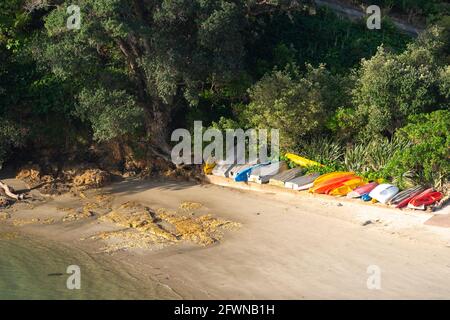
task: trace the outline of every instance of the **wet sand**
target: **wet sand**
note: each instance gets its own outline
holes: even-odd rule
[[[136,201],[154,209],[177,210],[184,201],[201,203],[203,207],[195,209],[196,215],[209,214],[242,224],[240,229],[226,231],[218,243],[205,247],[185,240],[172,245],[128,249],[106,254],[101,249],[105,244],[105,240],[95,240],[90,237],[102,231],[114,230],[114,226],[92,217],[72,222],[43,223],[49,218],[59,220],[63,214],[58,208],[74,206],[79,199],[66,195],[50,199],[40,204],[33,204],[34,208],[21,207],[11,214],[9,221],[40,218],[40,222],[20,224],[14,227],[25,233],[59,242],[110,259],[112,266],[115,260],[126,266],[134,276],[151,279],[167,286],[180,298],[193,299],[364,299],[450,298],[450,229],[425,226],[427,215],[393,210],[330,198],[236,190],[214,185],[198,185],[190,183],[127,180],[95,192],[113,196],[111,206],[117,206],[126,201]],[[367,288],[368,268],[374,265],[381,269],[381,290],[371,290]]]

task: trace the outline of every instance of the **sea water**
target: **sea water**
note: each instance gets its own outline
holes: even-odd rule
[[[174,299],[178,297],[169,287],[150,279],[138,279],[131,275],[126,269],[109,259],[104,259],[97,255],[91,255],[83,251],[59,244],[23,236],[11,235],[0,230],[0,299],[131,299]],[[79,266],[79,279],[80,289],[73,289],[73,281],[69,278],[75,274],[68,266]]]

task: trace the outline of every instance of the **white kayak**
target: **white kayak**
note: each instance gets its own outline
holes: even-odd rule
[[[372,190],[369,194],[371,198],[376,200],[381,203],[385,204],[389,202],[399,191],[399,188],[393,185],[389,184],[380,184]]]

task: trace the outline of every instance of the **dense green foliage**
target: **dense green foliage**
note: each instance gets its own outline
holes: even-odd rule
[[[16,154],[23,161],[86,159],[92,146],[103,146],[113,143],[128,147],[143,157],[165,156],[170,152],[169,134],[176,127],[191,128],[195,119],[218,128],[280,128],[283,150],[297,152],[328,165],[314,170],[354,170],[370,178],[383,177],[405,184],[410,180],[443,185],[448,178],[448,111],[450,107],[450,20],[447,6],[442,1],[390,0],[369,1],[411,21],[428,21],[428,30],[415,40],[397,30],[389,18],[384,18],[382,30],[368,30],[363,21],[355,22],[339,17],[327,8],[312,10],[309,1],[276,0],[266,1],[244,0],[173,1],[157,0],[57,0],[51,1],[4,0],[0,4],[0,163]],[[66,28],[67,7],[72,4],[79,5],[81,10],[80,31]],[[369,3],[355,0],[353,4]]]
[[[265,76],[249,90],[251,102],[246,108],[244,116],[249,126],[258,128],[280,128],[281,146],[287,149],[295,147],[307,139],[319,134],[325,130],[327,118],[340,106],[345,105],[344,82],[339,76],[333,75],[322,65],[317,68],[307,65],[305,74],[301,74],[296,66],[292,66],[284,71],[275,71]]]
[[[314,15],[305,14],[297,15],[290,19],[282,17],[276,17],[264,23],[264,28],[261,32],[261,37],[257,38],[249,49],[255,58],[250,71],[259,78],[276,66],[282,68],[293,62],[302,67],[307,63],[315,65],[326,64],[328,69],[334,72],[346,72],[360,62],[361,58],[370,57],[376,53],[378,46],[382,44],[394,51],[403,50],[408,42],[409,37],[400,33],[388,19],[383,20],[383,29],[375,32],[370,32],[364,23],[357,23],[339,17],[326,7],[318,9]]]
[[[412,173],[416,180],[433,184],[440,187],[448,180],[450,172],[450,110],[441,110],[427,114],[423,114],[411,116],[408,124],[397,132],[397,136],[402,136],[411,141],[411,144],[400,152],[397,152],[392,160],[386,167],[385,171],[399,180],[408,173]]]
[[[430,111],[439,108],[449,107],[448,101],[445,97],[446,79],[442,77],[446,66],[442,64],[442,60],[437,53],[444,44],[440,39],[438,29],[432,29],[415,43],[411,45],[402,53],[397,55],[387,52],[381,47],[376,55],[369,60],[363,60],[356,76],[356,83],[353,95],[355,110],[355,123],[351,123],[357,131],[363,131],[366,135],[381,134],[393,135],[394,131],[404,125],[409,115]]]

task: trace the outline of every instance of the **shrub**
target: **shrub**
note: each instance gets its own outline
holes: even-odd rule
[[[404,175],[412,175],[419,182],[431,184],[438,188],[442,188],[449,178],[450,166],[450,110],[440,110],[427,114],[423,114],[411,116],[407,125],[398,131],[397,135],[401,137],[406,137],[411,143],[408,147],[403,150],[399,150],[387,166],[385,170],[402,184]]]
[[[346,97],[342,85],[343,81],[341,77],[333,75],[325,69],[324,65],[314,68],[310,65],[306,65],[307,71],[302,74],[298,68],[290,66],[283,71],[276,70],[265,76],[249,90],[251,102],[243,113],[250,126],[257,128],[280,129],[280,143],[282,148],[291,149],[296,147],[303,141],[326,130],[326,122],[338,107],[345,103]]]
[[[433,111],[448,104],[448,75],[442,57],[442,47],[446,45],[442,40],[442,30],[438,28],[431,28],[413,44],[409,45],[407,50],[400,54],[396,55],[380,47],[377,53],[369,60],[363,59],[360,68],[355,74],[356,84],[352,94],[355,113],[347,112],[338,114],[337,119],[343,118],[348,121],[338,123],[344,131],[349,129],[363,137],[367,137],[376,135],[383,136],[392,136],[396,130],[404,125],[410,115]]]
[[[298,153],[308,158],[328,166],[332,166],[337,163],[340,162],[343,155],[343,149],[341,144],[329,138],[323,137],[315,138],[309,142],[302,144],[297,150]]]

